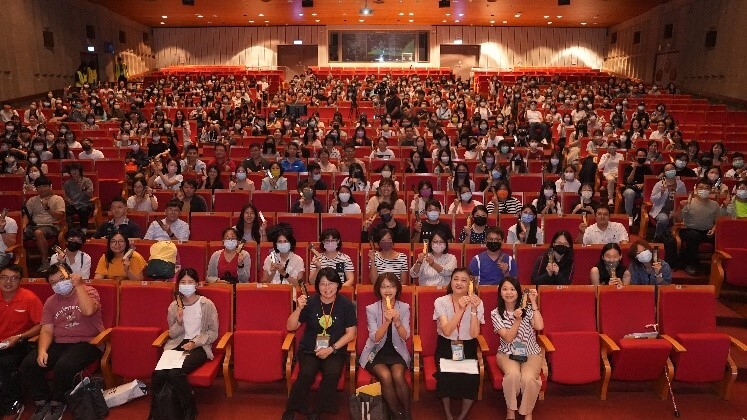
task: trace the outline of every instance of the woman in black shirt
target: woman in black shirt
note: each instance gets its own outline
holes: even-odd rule
[[[571,276],[573,268],[573,239],[571,235],[568,231],[563,230],[557,232],[553,237],[548,251],[536,259],[532,273],[532,283],[536,285],[563,285],[571,284]],[[552,258],[552,263],[549,259]]]

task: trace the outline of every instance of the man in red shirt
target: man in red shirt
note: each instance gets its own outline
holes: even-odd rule
[[[228,145],[221,143],[217,143],[214,147],[214,159],[208,163],[207,167],[213,166],[217,166],[221,172],[225,172],[234,173],[236,169],[236,162],[232,160],[228,157]]]
[[[86,285],[79,274],[72,274],[69,278],[65,278],[57,265],[53,265],[50,270],[48,281],[55,293],[45,303],[42,311],[40,336],[37,350],[30,352],[23,361],[21,368],[21,374],[25,388],[35,402],[35,411],[31,419],[41,419],[60,420],[65,410],[65,393],[75,386],[74,376],[102,356],[102,350],[89,342],[104,330],[100,306],[100,297],[95,288]],[[45,374],[51,370],[55,373],[51,391]]]
[[[0,270],[0,290],[3,298],[0,305],[0,414],[12,418],[18,418],[24,409],[18,372],[21,363],[29,351],[28,344],[26,340],[38,334],[41,328],[40,323],[42,312],[42,302],[33,292],[19,287],[23,269],[17,265],[10,265]]]

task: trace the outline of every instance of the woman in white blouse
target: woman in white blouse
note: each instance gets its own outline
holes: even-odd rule
[[[303,276],[305,267],[303,259],[298,255],[294,253],[296,241],[291,231],[283,231],[274,233],[269,239],[273,242],[273,249],[264,261],[262,283],[285,284],[291,284],[296,286]]]
[[[349,187],[343,185],[338,190],[329,207],[329,213],[344,214],[361,214],[361,209],[358,203],[356,203],[351,191]]]
[[[424,286],[446,286],[449,282],[452,273],[457,265],[456,257],[452,254],[448,254],[448,242],[439,231],[434,231],[430,241],[428,243],[426,252],[421,252],[410,271],[411,278],[419,280],[417,285]]]
[[[375,195],[369,199],[366,208],[366,214],[370,215],[377,212],[378,206],[383,202],[389,202],[393,207],[392,214],[404,214],[408,211],[403,200],[398,197],[396,186],[393,180],[389,178],[382,178],[380,182],[379,186]]]
[[[127,207],[132,210],[146,212],[155,212],[158,208],[158,203],[157,199],[153,194],[151,188],[146,186],[146,183],[144,179],[135,179],[133,186],[133,190],[134,194],[127,199]]]
[[[152,166],[154,173],[149,182],[149,186],[154,189],[164,189],[179,190],[184,177],[180,173],[180,165],[176,160],[171,159],[167,162],[165,174],[163,171],[163,166],[159,160],[152,164]]]

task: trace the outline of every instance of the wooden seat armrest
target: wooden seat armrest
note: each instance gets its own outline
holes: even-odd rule
[[[16,253],[19,251],[24,249],[22,243],[18,244],[15,244],[7,248],[6,253]]]
[[[480,335],[477,338],[480,350],[481,353],[485,354],[489,353],[490,349],[484,336]]]
[[[747,344],[746,344],[740,340],[732,336],[729,336],[731,344],[735,346],[740,350],[744,352],[747,352]]]
[[[160,334],[152,344],[155,347],[162,347],[165,345],[169,338],[169,331],[165,331]]]
[[[413,338],[413,348],[415,353],[421,353],[422,351],[422,346],[421,337],[418,335],[414,335]]]
[[[107,328],[99,334],[89,342],[92,345],[97,346],[109,340],[111,336],[112,330],[112,328]]]
[[[674,351],[678,353],[686,352],[687,350],[676,340],[672,337],[668,335],[663,334],[659,336],[665,340],[669,342],[673,347]]]
[[[728,253],[722,250],[715,250],[713,254],[713,257],[718,258],[724,260],[732,259],[732,256]]]
[[[600,337],[602,345],[609,351],[613,352],[617,351],[621,351],[618,345],[606,334],[601,334],[600,332]]]
[[[221,338],[216,347],[216,349],[223,350],[225,350],[227,346],[228,346],[232,345],[233,339],[233,333],[231,332],[226,332]]]
[[[543,334],[539,334],[538,336],[538,340],[541,347],[545,349],[546,352],[554,352],[555,348],[551,341],[547,336]]]
[[[285,351],[289,351],[294,341],[295,335],[295,333],[288,333],[286,336],[282,345],[282,350]]]
[[[354,354],[356,353],[356,340],[355,338],[349,342],[348,343],[346,347],[347,347],[347,352]]]

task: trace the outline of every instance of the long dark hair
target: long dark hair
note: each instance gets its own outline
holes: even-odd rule
[[[338,198],[337,203],[337,205],[335,209],[336,213],[340,214],[343,212],[343,208],[342,204],[343,204],[339,199],[339,195],[341,191],[343,188],[347,189],[347,190],[350,195],[350,197],[348,201],[348,204],[355,204],[356,202],[353,196],[351,188],[347,186],[343,185],[341,185],[338,189],[336,194],[335,197]]]
[[[179,283],[184,276],[188,276],[193,279],[199,284],[200,280],[199,275],[196,269],[190,267],[186,267],[181,269],[178,273],[176,277],[175,286],[175,291],[178,292],[179,290]],[[196,290],[195,294],[199,294]]]
[[[596,266],[599,271],[599,278],[600,284],[608,284],[611,277],[607,266],[604,260],[604,254],[608,251],[612,249],[616,250],[620,256],[620,260],[615,270],[615,274],[616,278],[622,278],[624,274],[626,269],[623,264],[622,258],[623,254],[621,249],[618,244],[613,242],[614,243],[608,243],[604,245],[600,253],[599,261]]]
[[[524,231],[522,229],[521,216],[525,209],[530,209],[534,215],[534,219],[530,222],[529,227],[526,238],[527,238],[525,243],[530,244],[537,244],[537,209],[534,205],[530,204],[524,204],[518,214],[518,220],[515,227],[517,238],[520,233]]]
[[[238,239],[241,240],[243,239],[246,228],[244,220],[244,214],[247,209],[252,209],[254,212],[254,219],[250,228],[251,230],[252,238],[259,244],[261,236],[260,233],[260,227],[259,212],[255,206],[251,203],[248,203],[243,206],[241,211],[240,216],[236,224],[236,228]]]
[[[547,198],[544,193],[544,190],[549,188],[553,190],[553,196],[557,204],[557,191],[555,183],[552,181],[545,181],[542,185],[537,202],[536,210],[543,209],[547,206]],[[553,213],[557,210],[553,207],[552,211]]]
[[[522,301],[523,292],[517,278],[511,276],[507,276],[502,279],[498,286],[498,308],[497,306],[499,316],[503,319],[506,319],[504,315],[506,311],[506,305],[501,295],[501,290],[504,283],[508,282],[516,289],[517,293],[517,304]]]

